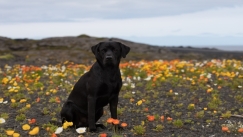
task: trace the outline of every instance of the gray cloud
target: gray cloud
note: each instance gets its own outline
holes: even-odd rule
[[[19,1],[11,0],[0,0],[0,23],[28,22],[55,22],[72,21],[76,19],[93,18],[111,19],[132,18],[143,18],[147,17],[168,16],[189,13],[201,11],[215,8],[240,6],[243,5],[243,0],[196,0],[170,0],[172,1],[164,0],[132,0],[102,0],[104,1],[96,0],[88,0],[90,1],[82,0],[34,0],[17,0]]]

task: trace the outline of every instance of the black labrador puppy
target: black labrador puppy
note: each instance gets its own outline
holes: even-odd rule
[[[91,48],[96,58],[96,61],[91,68],[89,72],[85,73],[78,81],[75,85],[66,102],[65,102],[61,111],[61,115],[62,123],[66,121],[73,122],[73,126],[77,127],[88,127],[90,132],[95,132],[97,129],[97,127],[105,128],[105,126],[101,124],[95,124],[100,118],[103,114],[103,107],[109,104],[110,108],[111,116],[112,118],[117,119],[117,112],[118,98],[119,92],[122,86],[122,81],[119,66],[120,60],[123,56],[124,59],[130,50],[130,48],[125,45],[118,42],[103,42],[91,47]]]

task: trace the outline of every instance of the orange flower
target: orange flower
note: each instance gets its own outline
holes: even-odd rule
[[[55,99],[57,103],[60,103],[60,101],[59,97],[56,97]]]
[[[159,118],[163,121],[164,121],[164,117],[163,115]]]
[[[115,125],[117,125],[121,122],[117,119],[113,119],[113,124]]]
[[[148,115],[147,117],[148,121],[154,121],[155,117],[152,115]]]
[[[107,123],[111,124],[112,122],[113,124],[114,119],[112,118],[108,118],[107,121]]]
[[[36,119],[30,119],[28,120],[29,124],[33,124],[36,123]]]
[[[102,133],[98,136],[101,137],[107,137],[107,134],[106,133]]]
[[[39,96],[36,100],[37,104],[40,100],[40,99]]]
[[[127,123],[121,123],[121,127],[124,127],[122,128],[127,127]]]
[[[148,112],[149,109],[148,108],[144,108],[144,111],[147,112]]]
[[[50,127],[48,127],[47,126],[46,131],[50,131]]]
[[[171,117],[167,117],[167,121],[172,121],[172,118]]]
[[[239,133],[243,133],[243,128],[239,128],[238,131]]]
[[[130,102],[134,102],[134,99],[132,98],[131,97]]]
[[[154,76],[152,81],[155,82],[157,80],[156,76],[155,78]]]
[[[52,137],[56,137],[58,136],[54,133],[50,136]]]
[[[222,131],[227,132],[228,132],[228,127],[227,126],[223,126],[222,129]]]

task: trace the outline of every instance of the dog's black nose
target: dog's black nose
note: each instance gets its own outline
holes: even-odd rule
[[[107,59],[112,59],[112,56],[111,55],[107,55],[106,58]]]

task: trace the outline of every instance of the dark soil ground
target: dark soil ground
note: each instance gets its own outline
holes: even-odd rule
[[[184,73],[175,71],[174,77],[166,77],[166,73],[156,69],[156,62],[146,62],[142,68],[137,62],[124,63],[122,68],[124,81],[129,86],[124,86],[120,92],[118,109],[119,113],[119,120],[128,124],[126,128],[118,133],[120,136],[146,136],[150,137],[155,136],[199,136],[204,137],[243,136],[243,134],[237,132],[238,128],[242,126],[243,118],[234,116],[242,115],[243,111],[243,95],[242,88],[237,87],[243,83],[242,77],[243,71],[232,67],[235,62],[242,67],[243,63],[235,60],[230,60],[224,69],[209,61],[202,66],[196,67],[197,63],[201,64],[203,62],[197,61],[189,63],[194,65],[199,72],[190,72]],[[0,117],[6,119],[6,123],[0,125],[0,136],[6,136],[5,131],[8,129],[12,129],[24,136],[28,136],[28,131],[22,130],[22,125],[28,123],[28,119],[36,118],[36,123],[31,124],[31,129],[36,126],[40,127],[40,132],[37,136],[49,136],[54,132],[56,128],[61,126],[59,113],[62,105],[70,92],[73,85],[84,72],[87,68],[82,65],[78,66],[72,63],[53,65],[41,70],[33,69],[25,70],[15,62],[13,68],[6,67],[1,70],[0,79],[2,83],[0,90],[0,97],[9,102],[6,104],[0,103]],[[83,136],[88,136],[95,137],[102,133],[106,133],[110,136],[115,136],[111,126],[105,122],[110,116],[108,107],[106,107],[104,116],[99,121],[107,126],[107,129],[97,133],[84,133]],[[143,79],[147,77],[143,67],[146,65],[155,72],[165,76],[165,80],[152,80],[155,76],[149,81]],[[58,137],[78,136],[74,128],[70,128],[63,131]],[[227,71],[239,73],[237,77],[230,78],[222,75],[216,76],[216,72],[225,72]],[[199,80],[202,69],[206,73],[213,73],[212,78],[207,81]],[[15,79],[4,84],[3,78],[20,76],[19,80]],[[17,92],[9,92],[14,85],[15,80],[20,88]],[[145,130],[141,135],[134,128],[140,124]],[[231,129],[227,132],[222,132],[221,127],[224,123]],[[146,119],[149,114],[155,116],[155,120],[151,122]],[[195,76],[195,84],[191,84],[187,77],[192,77]],[[180,63],[172,62],[168,63],[177,66],[179,71]],[[25,103],[20,103],[20,99],[27,99]],[[210,93],[206,93],[209,87],[213,89]],[[139,100],[143,100],[141,105],[136,105]],[[182,68],[186,70],[191,65],[187,65]],[[139,76],[143,80],[132,79]],[[11,99],[15,99],[17,103],[11,103]],[[30,108],[26,109],[26,104],[31,104]],[[130,87],[132,83],[136,84],[135,88]],[[194,104],[195,107],[189,108],[189,104]],[[61,71],[63,65],[68,69]],[[167,117],[174,118],[168,122]],[[159,118],[164,115],[165,121]],[[40,98],[40,102],[36,102],[36,98]],[[158,125],[164,127],[159,130]],[[219,63],[224,62],[218,59]],[[166,62],[159,65],[167,64]],[[49,127],[49,131],[45,130]]]
[[[145,52],[140,54],[137,59],[134,50],[131,54],[134,58],[125,59],[121,68],[125,85],[123,87],[119,96],[118,117],[120,121],[129,124],[116,135],[112,129],[112,125],[105,123],[110,116],[109,107],[105,107],[105,112],[99,122],[107,126],[107,130],[102,130],[98,133],[85,133],[80,136],[98,137],[100,133],[106,133],[110,136],[118,136],[128,137],[132,136],[161,137],[184,136],[193,137],[214,137],[243,136],[243,133],[238,133],[238,129],[243,126],[243,94],[241,86],[243,86],[243,63],[240,59],[243,57],[238,52],[237,55],[230,52],[213,51],[214,55],[207,55],[203,53],[211,54],[208,52],[193,52],[189,50],[178,48],[171,48],[165,56],[160,56],[164,51],[160,51],[157,57],[149,60],[164,59],[163,63],[144,61],[143,63],[139,62]],[[0,59],[0,99],[3,98],[3,101],[9,101],[5,104],[0,102],[0,118],[4,118],[6,122],[0,125],[0,137],[7,136],[5,130],[12,130],[24,137],[29,136],[28,132],[36,126],[40,128],[39,134],[35,135],[38,137],[47,137],[52,135],[56,128],[61,126],[59,113],[62,105],[65,101],[75,83],[84,72],[90,69],[87,67],[94,62],[93,56],[89,53],[90,57],[84,59],[80,56],[80,60],[74,63],[66,62],[65,61],[75,57],[77,53],[73,56],[65,56],[66,52],[60,52],[62,60],[58,60],[50,57],[54,55],[58,56],[57,50],[45,50],[45,55],[49,54],[51,55],[41,57],[42,53],[38,51],[38,57],[34,58],[34,52],[30,51],[25,53],[31,53],[30,56],[23,56],[25,52],[21,51],[7,52],[15,57],[4,58]],[[74,128],[69,128],[56,136],[60,137],[74,137],[79,135]],[[22,125],[28,123],[28,119],[36,119],[36,123],[29,124],[32,128],[27,131],[22,130]],[[147,115],[155,116],[155,121],[148,121]],[[230,129],[224,133],[221,128],[224,124]],[[143,128],[139,130],[135,129],[139,124]],[[173,121],[168,121],[166,117],[171,117]],[[21,99],[26,99],[26,102],[20,103]],[[150,76],[152,80],[143,80]],[[152,54],[153,47],[151,53],[147,54],[149,58]],[[218,57],[220,60],[210,60]],[[212,74],[210,78],[207,78],[208,74]],[[15,100],[15,103],[11,102],[11,98]],[[180,57],[180,60],[172,60]],[[62,72],[62,66],[66,67]],[[134,62],[127,62],[130,60],[136,61]],[[142,80],[137,80],[139,76]],[[136,104],[141,101],[141,105]],[[30,104],[30,108],[25,107]],[[140,130],[143,134],[138,134]],[[5,77],[8,81],[4,82]],[[165,119],[161,120],[162,115]],[[37,69],[42,66],[41,70]],[[135,87],[131,87],[134,83]],[[41,99],[37,102],[37,98]],[[205,76],[202,79],[201,75]],[[163,127],[160,130],[159,126]],[[230,59],[228,61],[223,59]]]

